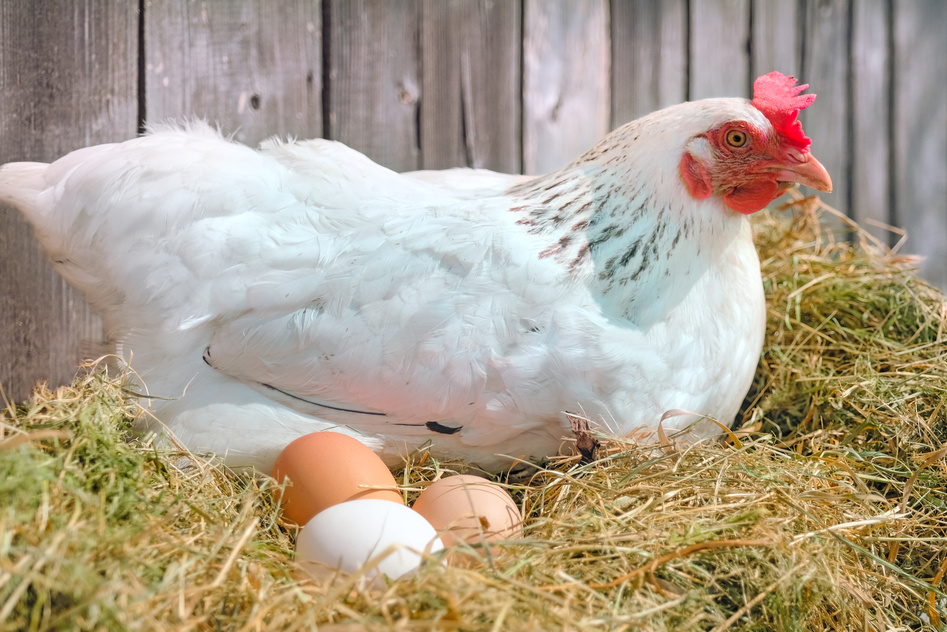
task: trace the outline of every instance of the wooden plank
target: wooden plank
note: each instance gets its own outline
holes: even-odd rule
[[[137,7],[127,2],[103,0],[86,2],[77,8],[70,3],[46,5],[39,20],[33,0],[4,0],[0,5],[0,136],[0,163],[23,160],[49,161],[84,145],[133,138],[137,128],[136,86],[137,82]],[[94,315],[80,294],[69,288],[47,263],[26,222],[14,209],[0,206],[0,324],[0,381],[7,396],[18,401],[27,397],[36,380],[46,380],[54,386],[70,382],[81,359],[98,356],[103,335],[101,320]]]
[[[609,129],[609,77],[610,43],[607,0],[564,0],[555,3],[542,0],[525,0],[523,53],[524,59],[524,170],[528,174],[543,173],[562,167],[595,144]]]
[[[813,142],[813,153],[830,172],[835,190],[830,194],[820,193],[820,197],[828,204],[846,213],[850,209],[849,190],[850,149],[848,127],[848,82],[849,0],[833,0],[806,3],[803,68],[800,79],[811,86],[811,91],[818,95],[817,101],[800,115],[804,130]]]
[[[687,4],[685,0],[666,0],[660,3],[649,0],[611,0],[610,17],[612,45],[611,80],[611,127],[616,127],[656,110],[685,101],[687,97]]]
[[[713,97],[749,97],[751,88],[749,65],[750,21],[750,0],[701,0],[690,4],[691,63],[689,96],[691,100]]]
[[[322,111],[321,10],[319,1],[287,0],[208,0],[198,3],[188,0],[171,0],[145,4],[145,72],[146,116],[149,121],[201,117],[217,123],[239,141],[253,145],[273,134],[307,137],[322,135]]]
[[[915,0],[894,3],[894,110],[895,188],[894,192],[895,220],[908,231],[909,240],[903,250],[926,257],[921,266],[922,276],[947,291],[947,166],[947,80],[944,69],[944,61],[947,57],[947,4],[941,0]]]
[[[419,24],[419,6],[417,0],[326,0],[329,8],[331,34],[329,38],[328,116],[327,137],[341,141],[364,153],[377,162],[399,172],[420,168],[419,117],[421,83],[418,52]]]
[[[894,234],[872,223],[868,220],[889,224],[890,218],[889,145],[891,141],[890,126],[890,89],[888,73],[888,30],[890,19],[887,0],[852,0],[852,105],[850,115],[852,135],[850,216],[872,234],[886,243]]]
[[[750,71],[751,79],[775,71],[800,78],[805,83],[805,78],[799,76],[801,66],[802,34],[800,30],[801,11],[799,3],[790,1],[752,0],[751,48]]]
[[[661,55],[661,65],[658,81],[658,95],[657,108],[663,108],[686,101],[689,97],[688,75],[689,67],[687,33],[688,10],[689,2],[682,0],[663,0],[660,4],[662,12],[660,27]]]
[[[421,164],[426,169],[466,166],[513,173],[521,172],[521,48],[522,16],[520,3],[483,0],[424,0],[421,12],[422,95],[420,112]]]
[[[751,0],[750,80],[773,71],[800,78],[801,82],[805,84],[805,78],[800,76],[802,57],[802,42],[801,23],[803,15],[800,2],[760,0]],[[786,197],[775,200],[770,206],[777,206],[790,198]]]

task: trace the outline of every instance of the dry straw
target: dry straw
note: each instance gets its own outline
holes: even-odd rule
[[[26,405],[7,408],[0,432],[0,630],[433,630],[947,630],[947,457],[947,300],[915,277],[909,264],[859,231],[837,233],[847,222],[834,217],[835,234],[819,226],[815,201],[799,199],[787,213],[762,214],[755,222],[769,309],[767,345],[737,433],[718,443],[640,448],[629,440],[582,436],[595,461],[561,456],[526,481],[508,484],[528,519],[525,538],[486,553],[471,550],[467,565],[426,564],[419,573],[375,592],[358,592],[356,577],[316,582],[297,572],[292,563],[292,532],[281,526],[267,479],[229,471],[209,458],[161,448],[129,434],[131,419],[140,412],[118,379],[96,369],[53,393],[41,387]],[[460,467],[417,454],[399,474],[409,500],[429,481]]]

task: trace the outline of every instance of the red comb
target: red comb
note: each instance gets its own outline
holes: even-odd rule
[[[751,103],[768,118],[776,130],[801,150],[807,151],[812,141],[804,134],[801,123],[797,119],[798,113],[813,103],[816,98],[815,94],[798,95],[808,87],[808,83],[796,87],[796,79],[774,71],[757,78],[754,83],[754,95]]]

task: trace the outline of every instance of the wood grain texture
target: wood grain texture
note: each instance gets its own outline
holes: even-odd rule
[[[137,17],[133,4],[106,0],[46,5],[39,18],[32,0],[0,2],[0,158],[0,163],[23,160],[50,161],[83,145],[133,138],[137,129],[136,82],[136,51]],[[78,292],[71,289],[49,266],[28,225],[13,208],[0,207],[0,344],[0,384],[9,398],[23,400],[38,380],[47,380],[53,387],[71,381],[79,361],[98,354],[103,337],[102,324]]]
[[[818,96],[814,104],[799,115],[806,133],[813,141],[813,154],[821,161],[833,178],[834,192],[818,194],[826,203],[845,213],[850,212],[849,189],[849,171],[851,163],[851,150],[848,123],[849,97],[847,77],[849,54],[849,0],[814,0],[806,3],[803,68],[800,76]]]
[[[523,97],[524,119],[524,171],[529,174],[544,173],[562,167],[595,144],[609,129],[609,115],[610,39],[608,21],[608,6],[606,0],[565,0],[553,3],[542,0],[526,0],[524,22],[524,84]]]
[[[520,105],[522,12],[520,3],[485,0],[424,0],[421,6],[421,56],[422,78],[420,122],[422,168],[431,169],[465,166],[515,173],[521,172],[521,109]]]
[[[319,1],[293,0],[169,0],[147,3],[145,11],[145,73],[146,116],[149,121],[200,117],[219,124],[222,130],[242,142],[253,145],[271,135],[310,137],[322,135],[322,71],[321,10]]]
[[[889,145],[891,141],[890,116],[891,89],[889,79],[888,29],[890,22],[886,0],[852,0],[852,25],[851,110],[850,115],[853,150],[851,156],[851,217],[886,244],[893,234],[876,223],[889,224],[891,219]]]
[[[947,57],[947,4],[942,0],[916,0],[894,3],[894,151],[896,164],[895,201],[895,221],[908,231],[909,240],[903,250],[927,256],[921,267],[923,277],[942,288],[947,288],[947,72],[944,61]]]
[[[611,84],[611,128],[617,127],[651,112],[687,100],[687,3],[683,0],[667,0],[660,2],[649,0],[612,0],[610,8],[610,23],[612,43]]]
[[[417,0],[325,0],[328,4],[330,21],[328,93],[328,113],[327,137],[340,141],[364,153],[377,162],[397,171],[420,169],[419,111],[421,96],[421,78],[419,64],[419,5]]]
[[[750,96],[749,46],[750,42],[750,0],[701,0],[690,4],[691,63],[689,96],[691,100],[714,97]]]
[[[750,76],[754,78],[773,71],[778,71],[784,74],[794,76],[805,82],[805,77],[800,77],[802,35],[800,31],[801,7],[799,2],[787,0],[776,1],[768,0],[752,0],[752,5]]]

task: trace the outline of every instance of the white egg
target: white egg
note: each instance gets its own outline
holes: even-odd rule
[[[359,499],[334,505],[315,515],[298,533],[296,545],[297,561],[314,577],[320,578],[337,571],[350,574],[360,571],[367,563],[376,561],[375,557],[381,557],[376,566],[364,574],[359,583],[361,587],[371,584],[377,587],[383,587],[382,575],[395,579],[418,568],[423,560],[423,555],[441,550],[443,546],[434,529],[426,519],[406,506],[386,500],[376,499]]]

